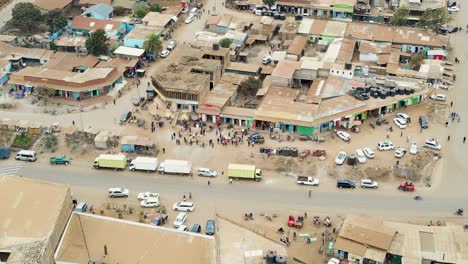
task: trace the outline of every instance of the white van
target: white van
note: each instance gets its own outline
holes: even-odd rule
[[[18,152],[15,157],[16,160],[29,161],[34,162],[32,161],[36,161],[37,157],[36,152],[34,151],[24,150],[22,150]]]

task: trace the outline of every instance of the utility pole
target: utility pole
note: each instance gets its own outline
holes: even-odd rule
[[[79,114],[81,129],[82,132],[84,132],[84,128],[83,124],[82,113],[81,102],[81,98],[79,98]]]

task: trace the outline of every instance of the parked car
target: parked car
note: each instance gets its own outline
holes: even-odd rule
[[[431,139],[426,139],[425,144],[424,142],[423,147],[429,148],[435,150],[439,150],[441,149],[441,145],[438,140],[439,139],[433,138]]]
[[[419,119],[419,123],[421,128],[423,129],[427,129],[428,127],[428,120],[426,115],[421,115]]]
[[[15,160],[28,161],[32,162],[37,160],[37,156],[35,151],[25,150],[20,150],[15,156]]]
[[[215,221],[213,220],[208,220],[206,226],[205,233],[208,235],[214,235],[215,233]]]
[[[132,112],[131,111],[127,111],[125,112],[121,115],[120,120],[121,123],[125,123],[129,121],[132,116]]]
[[[173,205],[173,210],[176,211],[181,211],[192,212],[194,209],[194,204],[191,202],[178,202]]]
[[[356,157],[359,163],[362,164],[366,163],[367,160],[365,155],[362,149],[356,149]]]
[[[432,94],[429,98],[436,101],[440,101],[445,102],[446,100],[446,95],[444,94]]]
[[[397,158],[401,158],[406,154],[407,150],[403,148],[399,147],[397,147],[395,151],[394,156]]]
[[[419,149],[417,144],[415,143],[417,142],[412,142],[409,152],[411,154],[416,155],[418,153]]]
[[[198,233],[202,232],[201,231],[201,226],[198,224],[194,224],[192,227],[191,232]]]
[[[179,231],[189,231],[189,229],[187,225],[181,225],[176,229]]]
[[[400,127],[398,128],[403,129],[407,127],[407,123],[405,119],[401,118],[394,118],[393,120],[397,127]]]
[[[129,191],[128,189],[117,187],[119,188],[109,188],[108,193],[109,197],[111,198],[122,197],[127,198],[129,195]]]
[[[340,264],[340,260],[336,258],[331,258],[328,262],[327,264]]]
[[[338,137],[340,137],[343,141],[347,142],[351,140],[351,136],[347,133],[343,131],[337,131],[336,133]]]
[[[361,188],[368,188],[377,189],[378,187],[378,183],[375,181],[368,179],[361,179],[361,185],[360,183]]]
[[[167,50],[171,51],[174,50],[177,45],[177,42],[174,40],[172,40],[168,43]]]
[[[363,151],[367,158],[372,159],[375,157],[375,154],[371,148],[366,147],[366,148],[363,149]]]
[[[186,24],[189,24],[193,22],[195,18],[195,16],[194,15],[190,15],[185,21]]]
[[[211,177],[213,178],[217,176],[217,172],[214,170],[207,168],[199,168],[198,171],[198,175],[200,176]]]
[[[67,165],[69,164],[71,159],[65,156],[61,155],[57,156],[55,156],[50,158],[49,162],[53,165],[62,164]]]
[[[262,61],[263,64],[266,65],[270,64],[271,62],[271,56],[267,55],[269,56],[264,57]]]
[[[335,163],[338,165],[342,165],[346,159],[346,153],[344,151],[340,151],[337,155],[335,159]]]
[[[159,197],[151,197],[153,198],[148,198],[140,202],[140,206],[143,208],[148,208],[159,207],[160,203],[159,201]]]
[[[187,218],[187,214],[183,212],[179,213],[175,220],[174,219],[173,226],[177,228],[184,224]]]
[[[140,192],[142,193],[139,193],[137,197],[139,201],[140,200],[143,200],[151,198],[159,198],[159,193],[144,192]]]
[[[246,139],[250,142],[254,142],[256,144],[263,144],[265,140],[263,136],[259,133],[254,133],[252,134]]]
[[[164,58],[168,57],[168,56],[170,52],[169,50],[164,50],[160,53],[160,57]]]
[[[347,188],[354,189],[356,186],[354,182],[349,180],[337,180],[337,188]]]
[[[79,212],[86,212],[88,207],[86,203],[85,202],[82,202],[78,203],[76,207],[75,206],[74,211]]]
[[[397,118],[401,118],[405,120],[407,122],[405,123],[409,123],[411,122],[411,118],[405,113],[397,113],[396,116]]]
[[[158,226],[162,225],[166,223],[168,219],[168,215],[166,214],[160,214],[160,215],[155,217],[155,218],[152,219],[150,224],[152,224]]]
[[[379,151],[383,151],[392,150],[394,149],[394,146],[392,142],[388,140],[386,140],[382,141],[378,142],[378,143],[377,147]]]
[[[448,12],[451,13],[455,12],[459,12],[460,9],[456,6],[451,6],[453,7],[448,7]]]

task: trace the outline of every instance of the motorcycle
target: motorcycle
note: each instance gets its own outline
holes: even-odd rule
[[[463,209],[459,208],[461,209],[458,209],[455,213],[455,215],[463,216]]]
[[[275,230],[277,231],[275,232],[283,234],[285,232],[283,228],[281,227]]]
[[[419,195],[416,195],[414,198],[414,200],[423,200],[423,197]]]

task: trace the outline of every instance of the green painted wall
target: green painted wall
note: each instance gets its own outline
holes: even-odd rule
[[[297,127],[297,133],[300,134],[308,135],[312,135],[314,131],[314,127],[298,126]]]

